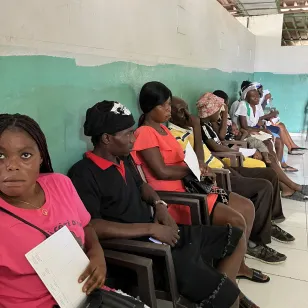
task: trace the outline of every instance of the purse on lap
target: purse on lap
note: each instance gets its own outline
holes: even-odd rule
[[[127,296],[111,291],[101,289],[97,289],[90,294],[87,298],[86,302],[82,308],[144,308],[144,304],[141,302],[129,296]],[[0,206],[0,211],[1,211],[28,225],[33,228],[34,228],[40,232],[47,238],[50,236],[48,233],[36,226],[15,214]],[[53,308],[60,308],[56,304]]]

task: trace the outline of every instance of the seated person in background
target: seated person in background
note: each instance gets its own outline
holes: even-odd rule
[[[236,123],[233,123],[228,113],[228,121],[224,119],[225,116],[225,112],[222,112],[220,119],[216,122],[211,123],[214,130],[219,137],[221,141],[225,140],[230,141],[228,140],[233,140],[246,141],[249,149],[256,149],[257,151],[253,158],[258,159],[259,158],[261,153],[262,159],[266,164],[270,166],[271,162],[268,155],[269,151],[266,145],[262,141],[257,139],[249,134],[248,131],[242,128],[238,129]],[[225,91],[217,90],[213,92],[214,95],[224,99],[225,109],[228,110],[229,98]],[[232,146],[232,148],[236,148],[236,146]]]
[[[262,131],[267,133],[275,139],[270,138],[266,139],[262,139],[268,148],[268,149],[273,156],[277,156],[278,160],[281,164],[281,166],[285,172],[298,172],[298,169],[292,167],[287,165],[286,161],[283,156],[284,147],[282,142],[278,133],[280,131],[275,132],[269,130],[265,127],[266,119],[268,119],[275,116],[275,113],[264,115],[262,108],[258,106],[257,110],[259,122],[254,123],[256,118],[252,112],[249,112],[249,120],[250,126],[255,126],[260,129],[258,130],[248,132],[256,138],[260,140],[259,132]],[[242,96],[247,94],[247,87],[255,87],[255,85],[249,81],[243,81],[241,86],[240,99],[236,101],[231,105],[230,112],[231,117],[233,122],[235,112],[238,108],[242,100]],[[240,124],[235,122],[239,128]],[[278,130],[275,126],[273,130]],[[257,127],[259,123],[260,127]],[[261,137],[264,138],[263,134]]]
[[[250,86],[244,90],[242,98],[243,98],[238,107],[234,112],[233,117],[231,114],[232,121],[236,123],[242,127],[250,132],[258,132],[261,130],[255,127],[253,123],[258,123],[259,117],[258,111],[257,107],[259,103],[259,94],[254,86]],[[277,162],[275,155],[270,152],[271,166],[276,172],[278,176],[281,183],[282,197],[298,201],[305,201],[306,197],[308,194],[308,185],[300,185],[294,182],[283,172],[281,168]],[[248,109],[251,112],[248,116]]]
[[[91,215],[92,219],[91,223],[100,239],[111,239],[116,238],[148,240],[150,236],[171,246],[179,290],[182,295],[198,303],[203,303],[202,307],[238,308],[240,292],[236,284],[236,277],[246,249],[245,235],[240,229],[228,226],[178,226],[169,215],[165,204],[148,184],[144,183],[137,172],[129,155],[135,140],[133,127],[134,123],[133,117],[127,108],[115,102],[103,101],[88,109],[84,127],[85,135],[91,136],[94,147],[93,152],[86,153],[85,157],[71,168],[69,174],[80,196]],[[193,249],[197,246],[204,259],[199,263],[191,257],[197,252]],[[250,301],[241,294],[241,301],[246,303],[246,307],[258,307],[254,305],[249,306]],[[151,213],[151,207],[155,208],[155,218]],[[212,261],[217,264],[216,268],[212,267]]]
[[[85,251],[90,260],[89,267],[80,275],[79,282],[87,281],[82,290],[88,294],[96,288],[102,287],[105,281],[106,269],[104,254],[93,227],[89,224],[90,217],[69,178],[63,175],[53,173],[53,169],[47,147],[45,136],[36,122],[27,116],[17,114],[13,115],[1,114],[0,119],[0,256],[0,307],[7,308],[51,308],[56,307],[56,302],[30,264],[25,257],[25,254],[44,241],[46,237],[39,231],[25,223],[10,215],[10,213],[16,215],[51,235],[58,230],[60,225],[65,224]],[[72,225],[72,221],[78,222]]]
[[[222,122],[223,124],[228,117],[228,112],[227,105],[225,105],[223,99],[211,93],[206,93],[201,97],[197,103],[197,107],[200,119],[201,119],[201,125],[202,137],[203,141],[211,151],[216,152],[238,152],[238,150],[230,148],[227,146],[223,145],[220,139],[216,133],[213,128],[213,123],[216,123],[219,119],[222,111]],[[247,157],[244,161],[243,166],[249,168],[265,168],[266,166],[264,162],[259,160]],[[223,133],[226,135],[226,132]]]
[[[284,231],[273,222],[281,222],[285,220],[282,210],[278,177],[273,170],[266,168],[248,168],[240,167],[238,168],[227,168],[231,171],[230,178],[233,191],[253,201],[255,208],[255,220],[253,226],[247,251],[248,256],[252,257],[270,264],[275,264],[280,263],[286,260],[286,256],[277,252],[265,245],[270,243],[272,237],[280,242],[288,243],[295,240],[294,237]],[[197,143],[202,144],[204,151],[204,155],[197,154],[200,160],[204,159],[211,168],[223,168],[223,163],[212,155],[200,137],[197,139],[192,126],[192,122],[199,122],[200,120],[189,113],[187,104],[181,98],[173,97],[172,101],[171,118],[168,127],[171,133],[176,139],[185,151],[188,141],[195,148]]]
[[[172,93],[166,86],[159,82],[149,82],[142,87],[139,97],[139,101],[141,109],[144,113],[140,118],[139,125],[141,125],[135,132],[136,139],[132,154],[137,164],[142,167],[146,178],[150,186],[156,190],[186,192],[183,181],[184,177],[192,173],[184,161],[184,152],[167,128],[161,124],[170,119],[171,113],[171,107]],[[213,187],[213,191],[207,196],[208,206],[211,219],[214,225],[225,225],[229,223],[235,226],[241,227],[238,220],[239,215],[245,218],[246,226],[246,238],[249,238],[253,223],[254,209],[253,205],[250,200],[234,193],[225,194],[224,189]],[[240,270],[242,276],[251,276],[251,270],[243,263]],[[201,131],[199,122],[193,124],[195,131],[195,138],[201,138]],[[203,152],[202,144],[197,148],[195,143],[195,152]],[[200,167],[208,168],[202,158],[199,162]],[[189,212],[183,212],[183,216],[191,217]],[[267,277],[263,276],[266,281]]]
[[[256,155],[255,153],[254,158],[261,154],[262,158],[262,160],[267,164],[265,165],[270,165],[271,161],[269,157],[269,151],[267,147],[261,140],[257,139],[254,137],[249,135],[248,131],[243,129],[238,129],[237,125],[234,123],[232,123],[231,128],[231,132],[234,137],[229,136],[229,138],[225,140],[233,140],[246,141],[248,146],[248,148],[257,150]]]
[[[261,115],[266,116],[271,115],[267,118],[268,120],[266,123],[267,128],[274,134],[278,134],[281,139],[282,143],[287,146],[288,150],[288,154],[293,155],[302,155],[304,151],[308,149],[297,146],[291,137],[284,123],[280,122],[280,120],[278,117],[278,121],[273,123],[271,119],[275,118],[280,112],[271,106],[272,98],[270,91],[266,90],[264,92],[262,84],[256,82],[250,83],[255,85],[257,89],[260,96],[259,105]],[[269,104],[270,110],[269,114],[264,114],[264,110]]]

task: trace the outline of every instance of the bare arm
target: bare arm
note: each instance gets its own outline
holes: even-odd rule
[[[242,128],[241,130],[240,128],[240,134],[241,132],[240,137],[240,139],[238,139],[242,141],[247,138],[249,134],[248,131]]]
[[[247,119],[246,116],[239,116],[239,118],[240,124],[243,129],[248,131],[249,132],[260,132],[260,129],[258,128],[249,127],[247,123]]]
[[[228,146],[223,145],[219,144],[217,144],[213,139],[209,139],[205,142],[209,149],[214,152],[238,152],[238,151],[228,147]]]
[[[155,147],[140,151],[140,154],[143,159],[154,175],[158,180],[180,180],[190,173],[190,169],[186,166],[167,166],[164,162],[163,158],[160,152],[158,147]]]
[[[199,122],[198,120],[193,126],[194,138],[194,150],[199,161],[205,162],[204,161],[204,154],[203,145],[201,128],[200,123],[200,119],[198,118]]]
[[[221,123],[219,126],[218,123],[212,123],[212,126],[214,130],[218,136],[221,141],[225,140],[225,139],[227,132],[227,128],[228,112],[228,108],[226,104],[225,107],[224,105],[225,109],[222,113],[221,122]]]
[[[160,198],[158,194],[156,192],[149,184],[145,183],[144,182],[140,188],[141,196],[142,196],[142,200],[144,200],[147,204],[152,205],[157,201],[161,199]]]
[[[97,235],[92,225],[93,224],[89,224],[84,228],[85,236],[85,252],[88,253],[97,249],[100,250],[101,250],[101,246],[98,239]]]
[[[120,223],[108,221],[101,219],[95,219],[91,221],[94,227],[94,228],[100,239],[130,239],[144,237],[152,237],[162,242],[170,245],[174,247],[178,240],[179,240],[178,229],[167,225],[163,225],[158,223],[136,223],[132,224],[126,223]]]

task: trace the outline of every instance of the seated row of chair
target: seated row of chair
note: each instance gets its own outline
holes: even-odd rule
[[[54,173],[45,137],[38,124],[32,119],[24,115],[0,115],[0,252],[0,303],[5,307],[52,308],[57,304],[25,258],[25,254],[45,239],[36,227],[51,235],[66,224],[90,259],[89,267],[81,274],[80,281],[87,280],[83,290],[88,294],[106,283],[106,266],[102,246],[107,249],[105,256],[110,267],[117,266],[125,267],[137,273],[137,283],[132,275],[123,270],[110,270],[115,282],[133,295],[139,295],[141,300],[152,307],[157,307],[156,298],[172,300],[174,307],[257,307],[239,289],[235,280],[239,277],[261,283],[267,282],[271,279],[259,271],[245,266],[244,255],[272,264],[284,262],[287,257],[266,246],[273,238],[283,242],[295,241],[294,237],[280,228],[275,224],[284,220],[280,195],[280,182],[285,184],[282,170],[274,154],[268,156],[271,162],[266,169],[263,162],[242,157],[238,150],[230,148],[225,144],[245,144],[239,141],[220,142],[214,123],[226,124],[227,108],[224,100],[214,94],[203,96],[198,103],[198,111],[201,119],[190,114],[186,102],[174,96],[166,86],[158,82],[149,82],[142,87],[139,99],[140,106],[143,113],[139,121],[139,129],[134,130],[135,121],[130,111],[120,103],[111,101],[102,101],[87,110],[84,133],[91,138],[94,148],[70,169],[68,177]],[[192,177],[191,171],[185,162],[185,150],[189,141],[197,156],[202,178],[203,190],[192,193],[187,179]],[[223,148],[212,154],[209,149],[215,143]],[[262,164],[263,168],[245,167],[248,162]],[[222,187],[217,186],[214,173],[218,174],[217,181]],[[299,190],[305,193],[306,187],[301,185]]]

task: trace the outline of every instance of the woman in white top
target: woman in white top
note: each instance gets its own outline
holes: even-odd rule
[[[232,117],[232,121],[236,123],[241,127],[250,132],[250,134],[257,133],[263,131],[270,134],[270,131],[262,128],[264,124],[262,122],[265,118],[261,116],[262,112],[260,111],[259,102],[259,93],[254,85],[251,85],[244,89],[243,88],[242,97],[242,101],[239,103],[231,116]],[[270,152],[271,166],[277,173],[281,184],[282,193],[282,197],[299,201],[304,201],[305,197],[302,190],[305,190],[304,186],[298,184],[294,182],[289,178],[286,175],[282,170],[272,146],[270,141],[267,140],[263,142],[268,146]]]

